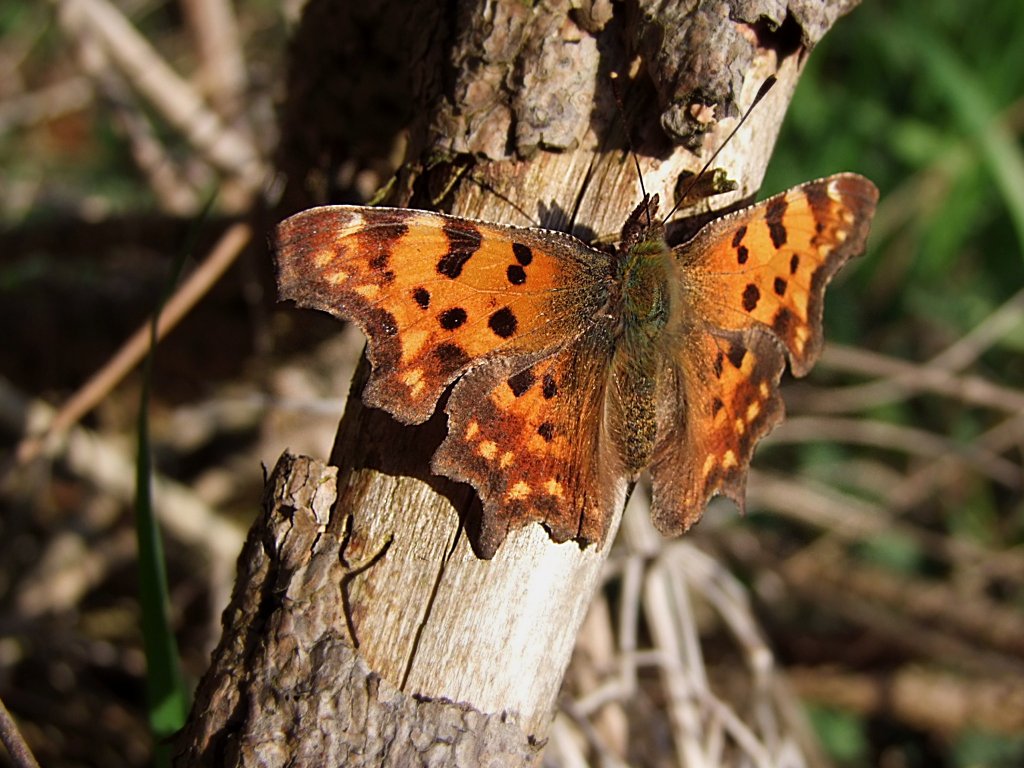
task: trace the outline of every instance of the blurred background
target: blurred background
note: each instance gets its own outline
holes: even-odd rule
[[[1024,18],[1019,1],[869,0],[838,24],[811,56],[763,187],[764,195],[841,169],[862,172],[883,192],[867,254],[848,265],[828,293],[825,355],[809,378],[784,386],[789,418],[755,454],[746,518],[721,504],[681,543],[650,540],[629,519],[570,673],[547,760],[552,765],[683,765],[684,729],[674,712],[653,588],[665,578],[686,593],[667,608],[703,646],[695,664],[734,745],[721,764],[787,765],[779,749],[763,759],[726,714],[757,721],[758,709],[734,678],[771,675],[771,701],[781,725],[750,724],[753,740],[791,739],[807,764],[827,766],[1024,766]],[[151,764],[135,523],[136,424],[145,381],[142,367],[117,354],[179,280],[193,292],[166,309],[183,317],[158,347],[149,380],[149,446],[168,573],[170,616],[188,688],[205,669],[246,529],[258,509],[264,470],[285,450],[327,456],[363,339],[329,319],[274,306],[265,235],[274,221],[261,213],[259,178],[276,163],[276,106],[287,87],[288,40],[299,20],[300,2],[109,0],[0,2],[0,509],[0,695],[43,765],[137,766]],[[390,171],[353,158],[334,182],[367,200]],[[76,423],[58,441],[25,442],[56,419]],[[781,673],[764,666],[769,648]]]

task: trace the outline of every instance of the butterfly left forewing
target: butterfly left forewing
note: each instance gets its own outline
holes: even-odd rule
[[[368,404],[383,408],[406,423],[420,423],[431,415],[444,388],[466,371],[498,356],[550,350],[579,335],[582,330],[579,314],[600,307],[602,287],[593,272],[603,269],[594,259],[600,256],[569,236],[535,230],[506,227],[417,210],[340,206],[309,209],[284,221],[278,228],[276,246],[280,296],[357,323],[367,336],[372,372],[363,397]]]

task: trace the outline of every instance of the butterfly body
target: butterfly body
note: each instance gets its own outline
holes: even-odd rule
[[[670,248],[657,215],[657,197],[644,200],[627,220],[616,251],[597,250],[564,233],[504,226],[416,210],[331,206],[304,211],[281,223],[276,244],[280,295],[358,323],[367,336],[371,375],[363,400],[410,424],[427,420],[448,386],[448,435],[431,461],[434,471],[473,485],[484,504],[480,550],[491,554],[509,531],[535,521],[543,523],[556,541],[602,542],[626,484],[647,468],[653,477],[653,521],[666,534],[680,533],[698,519],[709,497],[721,492],[742,504],[746,469],[757,441],[782,417],[782,403],[777,388],[786,359],[800,376],[810,368],[820,349],[823,292],[834,272],[864,246],[878,191],[863,177],[841,174],[804,185],[711,222],[686,243]]]
[[[608,400],[605,406],[609,418],[611,442],[617,446],[622,469],[631,481],[649,464],[657,441],[656,409],[659,381],[663,380],[663,368],[672,358],[670,348],[678,332],[677,326],[686,313],[679,302],[679,279],[672,251],[665,240],[664,226],[657,217],[658,198],[644,199],[626,222],[614,260],[610,308],[613,347],[610,353]]]

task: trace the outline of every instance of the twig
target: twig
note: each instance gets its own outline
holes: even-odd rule
[[[51,437],[64,432],[97,404],[144,356],[149,348],[150,324],[148,319],[122,346],[118,352],[64,404],[43,435],[25,438],[18,447],[16,455],[19,463],[24,463],[37,455]],[[225,232],[209,255],[192,273],[169,300],[160,315],[156,339],[161,340],[207,292],[233,262],[252,237],[251,226],[239,223],[232,226]]]
[[[970,678],[926,668],[904,667],[889,675],[869,675],[833,669],[793,669],[790,676],[797,691],[806,699],[845,709],[864,716],[888,716],[933,732],[946,739],[968,729],[977,729],[1017,736],[1024,728],[1024,679],[1015,676],[1003,677]]]
[[[889,507],[896,513],[911,509],[919,504],[926,498],[937,493],[938,489],[959,480],[961,476],[957,469],[962,457],[957,455],[944,455],[914,471],[898,483],[892,485],[886,496]],[[973,444],[992,455],[1009,449],[1019,442],[1024,434],[1024,414],[1019,414],[1004,420],[998,425],[975,439]],[[1024,470],[1018,465],[1009,462],[1016,475],[1015,487],[1019,487]]]
[[[216,167],[239,178],[251,192],[258,193],[268,175],[268,170],[258,151],[244,135],[228,127],[202,101],[191,86],[179,77],[118,10],[105,0],[58,0],[62,15],[73,28],[88,27],[98,38],[113,61],[138,91]]]
[[[932,392],[970,403],[1010,412],[1024,411],[1024,392],[997,384],[979,376],[956,376],[946,371],[933,369],[926,364],[912,363],[865,350],[839,345],[829,345],[817,365],[830,369],[865,375],[898,377],[905,388],[903,395],[920,392]],[[803,408],[821,413],[860,411],[875,404],[864,397],[859,385],[852,387],[803,394],[800,401]]]
[[[133,158],[146,177],[163,210],[181,216],[195,215],[200,205],[198,193],[176,170],[176,166],[156,136],[151,123],[125,81],[110,65],[109,57],[90,31],[86,30],[75,36],[78,43],[74,48],[80,67],[92,77],[112,110],[115,123],[128,138]]]
[[[0,134],[8,132],[16,128],[24,128],[51,121],[70,113],[84,109],[93,99],[93,90],[88,77],[72,76],[62,81],[43,87],[38,90],[13,97],[0,104]]]
[[[952,458],[968,463],[978,472],[1010,488],[1018,488],[1021,484],[1021,470],[1017,464],[977,445],[958,446],[946,437],[924,430],[865,418],[809,417],[790,417],[770,436],[773,443],[820,441],[867,445],[889,450],[898,450],[913,456],[922,456],[939,459]]]
[[[247,83],[245,62],[236,17],[231,3],[224,0],[183,0],[181,6],[193,38],[200,63],[198,78],[211,103],[222,119],[240,128],[247,129],[248,125],[239,126],[238,122],[246,117],[243,107]]]
[[[163,525],[180,540],[208,552],[212,561],[232,566],[244,539],[243,531],[214,511],[189,488],[158,473],[154,478],[154,494],[157,512]],[[77,426],[68,431],[64,455],[69,470],[121,502],[130,503],[134,497],[134,476],[133,461],[119,445],[90,430]],[[23,422],[43,421],[52,423],[52,408],[39,401],[31,401],[0,378],[0,419],[6,429],[15,429]],[[4,472],[4,479],[11,477],[13,473]]]
[[[940,582],[928,581],[863,565],[848,555],[839,543],[822,540],[787,560],[778,571],[791,586],[816,599],[835,606],[835,610],[860,623],[871,626],[902,646],[949,664],[953,658],[960,667],[987,670],[988,674],[1024,669],[1019,659],[1024,656],[1024,620],[1019,613],[992,601],[979,589],[965,595]]]
[[[16,768],[40,768],[39,765],[2,700],[0,700],[0,736]]]

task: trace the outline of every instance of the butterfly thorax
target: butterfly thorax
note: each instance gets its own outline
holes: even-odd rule
[[[644,201],[627,220],[616,257],[610,308],[613,325],[614,350],[611,369],[612,397],[609,404],[609,425],[620,451],[620,458],[630,475],[636,475],[649,464],[655,447],[657,388],[666,356],[662,347],[671,318],[676,288],[671,250],[664,239],[664,227],[656,217],[657,196]]]

